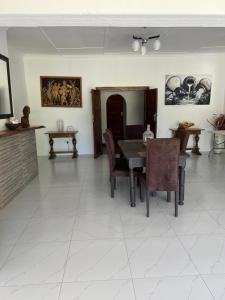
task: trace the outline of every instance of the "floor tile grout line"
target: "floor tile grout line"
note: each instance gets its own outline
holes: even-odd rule
[[[197,276],[201,278],[201,279],[204,283],[206,287],[210,294],[213,298],[215,300],[215,298],[208,286],[205,282],[203,278],[201,273],[199,271],[197,267],[193,261],[190,254],[186,248],[184,246],[181,240],[179,235],[178,235],[173,227],[172,226],[172,230],[173,230],[176,237],[182,247],[188,256],[190,260],[195,268],[198,274]],[[179,216],[178,217],[179,219]]]
[[[174,229],[174,231],[176,236],[182,247],[188,256],[190,260],[194,266],[198,274],[198,275],[204,283],[210,294],[213,298],[215,300],[215,298],[210,289],[206,283],[202,275],[198,269],[196,265],[192,259],[190,254],[186,248],[184,246],[180,238],[181,237],[177,235],[175,231]]]
[[[19,233],[19,235],[15,242],[12,246],[11,251],[10,249],[9,253],[4,261],[4,263],[0,266],[0,270],[2,270],[9,260],[10,257],[17,245],[20,239],[24,233],[27,228],[29,223],[29,219],[28,219],[26,224],[24,228],[21,233],[20,235]]]
[[[146,277],[131,277],[133,278],[122,279],[100,279],[84,280],[80,281],[78,280],[64,281],[63,284],[81,283],[90,282],[96,282],[121,281],[126,281],[134,279],[135,280],[141,280],[145,279],[147,278]],[[0,285],[0,288],[9,287],[20,287],[33,286],[52,285],[59,284],[59,285],[63,282],[59,281],[54,281],[56,282],[49,282],[33,283],[17,284]],[[190,275],[169,275],[157,276],[153,276],[147,277],[148,280],[149,279],[159,279],[163,278],[168,279],[185,278],[196,277],[200,277],[200,275],[200,274]],[[212,274],[202,274],[201,275],[206,276],[210,275],[225,276],[225,273],[214,273]]]
[[[73,236],[77,221],[77,213],[79,212],[77,212],[75,218],[72,231],[71,234],[71,238],[69,242],[69,245],[66,258],[64,265],[64,269],[61,282],[60,285],[58,297],[58,300],[60,300],[62,289],[62,285],[63,287],[64,280],[66,269],[68,263],[70,250],[71,249],[71,245],[73,240]],[[83,179],[82,185],[80,190],[79,199],[77,207],[77,209],[78,211],[79,204],[81,200],[81,197],[83,193],[84,182],[85,182]]]
[[[120,207],[117,209],[119,209],[119,213],[120,219],[122,225],[123,239],[124,243],[127,256],[128,262],[131,278],[132,285],[134,294],[135,300],[138,300],[136,293],[135,287],[134,285],[134,281],[132,273],[132,267],[131,269],[130,259],[129,257],[127,245],[125,235],[124,229],[124,225],[123,220],[121,216]],[[135,208],[136,207],[132,208],[135,209]],[[129,203],[128,204],[129,206]]]

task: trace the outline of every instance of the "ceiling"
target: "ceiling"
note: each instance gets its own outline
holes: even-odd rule
[[[139,35],[146,37],[156,34],[160,34],[161,45],[161,49],[155,53],[149,46],[148,54],[163,53],[210,53],[225,52],[225,28],[208,28],[204,27],[192,28],[148,28],[104,27],[48,27],[20,28],[8,28],[8,40],[9,44],[26,54],[58,54],[65,55],[120,54],[125,54],[140,55],[140,53],[133,52],[131,48],[132,38],[133,35]]]

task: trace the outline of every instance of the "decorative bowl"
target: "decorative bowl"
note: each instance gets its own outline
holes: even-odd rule
[[[20,125],[18,122],[17,124],[11,123],[7,123],[5,124],[8,129],[13,130],[17,129]]]
[[[185,121],[181,123],[179,123],[179,127],[185,128],[189,128],[195,125],[193,124],[195,123]]]

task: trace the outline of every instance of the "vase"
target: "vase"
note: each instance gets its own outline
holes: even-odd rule
[[[60,132],[64,131],[64,121],[62,119],[58,119],[56,122],[58,131]]]
[[[223,148],[224,150],[224,135],[220,134],[221,133],[216,132],[214,138],[214,147],[218,149],[214,149],[214,153],[216,154],[220,154],[222,151]],[[221,149],[221,150],[219,149],[220,147]]]
[[[143,134],[143,142],[146,143],[147,143],[148,139],[153,139],[154,137],[154,133],[150,130],[150,126],[148,123],[147,128],[147,129]]]

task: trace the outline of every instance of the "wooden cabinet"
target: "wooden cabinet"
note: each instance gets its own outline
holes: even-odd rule
[[[18,130],[12,133],[5,131],[0,132],[0,199],[0,209],[8,202],[30,181],[38,174],[38,170],[37,157],[36,147],[35,130],[31,128],[26,130]]]

